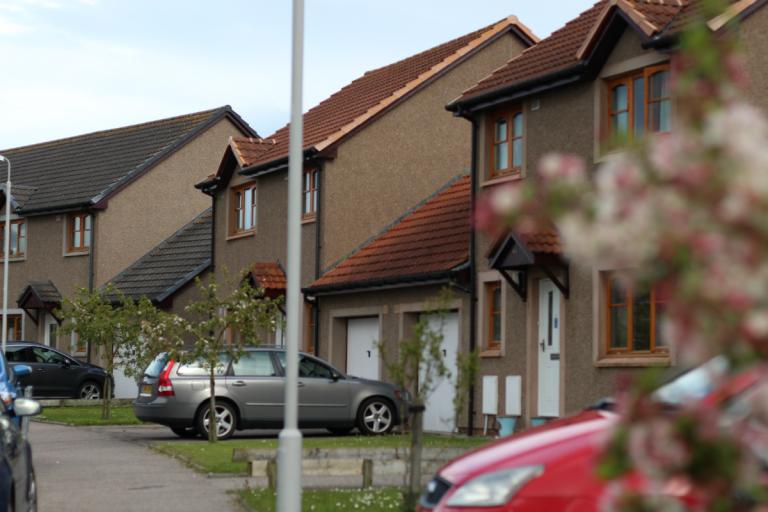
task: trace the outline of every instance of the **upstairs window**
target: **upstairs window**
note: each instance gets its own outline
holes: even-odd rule
[[[26,224],[25,220],[21,219],[19,220],[12,220],[10,224],[10,234],[9,257],[12,258],[21,258],[25,256],[26,252],[27,239],[26,230]],[[0,255],[4,256],[5,244],[4,235],[5,237],[5,222],[0,223]]]
[[[257,217],[257,191],[255,185],[251,184],[234,188],[231,190],[230,207],[230,234],[239,234],[255,230]]]
[[[637,290],[625,290],[614,276],[607,276],[605,283],[606,288],[607,352],[611,354],[643,353],[648,354],[661,353],[665,355],[668,351],[668,346],[661,331],[661,325],[667,300],[655,285],[649,291]]]
[[[608,138],[618,142],[631,140],[649,132],[669,132],[671,123],[671,102],[669,86],[669,65],[664,65],[649,67],[607,82],[608,92]]]
[[[87,252],[91,245],[92,223],[92,218],[90,214],[84,213],[74,213],[69,215],[68,219],[67,248],[68,252]]]
[[[492,178],[509,174],[519,173],[523,167],[524,159],[524,120],[522,110],[515,110],[494,114],[490,116],[491,121],[487,133],[491,142],[489,154],[489,177]]]
[[[318,204],[319,177],[319,173],[317,169],[312,169],[304,172],[303,177],[303,218],[312,218],[316,216]]]

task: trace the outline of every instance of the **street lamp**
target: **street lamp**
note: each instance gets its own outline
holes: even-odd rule
[[[8,288],[9,266],[10,238],[10,216],[11,194],[11,162],[4,156],[0,154],[0,161],[7,163],[8,170],[7,175],[5,195],[5,212],[4,235],[4,239],[3,284],[3,293],[2,334],[2,350],[3,356],[5,355],[8,332]]]

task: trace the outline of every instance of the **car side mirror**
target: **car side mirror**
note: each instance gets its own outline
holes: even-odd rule
[[[13,403],[13,407],[15,415],[19,417],[30,416],[34,416],[39,414],[42,410],[42,406],[38,401],[26,398],[16,398]]]
[[[29,365],[18,364],[20,365],[15,365],[11,368],[15,377],[22,377],[28,375],[32,373],[32,369]]]
[[[332,373],[331,379],[335,382],[341,379],[341,375],[339,373],[333,372]]]
[[[70,368],[71,366],[71,361],[67,359],[65,359],[62,364],[63,367],[66,368]]]

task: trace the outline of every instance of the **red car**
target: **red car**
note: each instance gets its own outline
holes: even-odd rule
[[[604,442],[610,434],[610,428],[619,418],[607,401],[595,408],[501,440],[466,454],[442,467],[430,482],[421,498],[419,507],[421,511],[446,512],[450,511],[515,512],[588,512],[597,511],[608,484],[597,476],[595,470]],[[692,400],[721,401],[746,396],[759,380],[757,372],[742,374],[715,390],[713,382],[725,372],[726,364],[723,359],[713,359],[705,365],[684,373],[660,388],[655,395],[657,399],[673,405]],[[664,492],[689,505],[696,501],[687,485],[670,485]],[[629,484],[636,489],[642,489],[642,480],[634,477]]]

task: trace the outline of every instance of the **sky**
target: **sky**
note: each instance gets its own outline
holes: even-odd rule
[[[291,0],[0,0],[0,148],[8,148],[209,109],[229,104],[262,136],[267,136],[288,122],[289,114],[291,33]],[[475,30],[513,14],[542,38],[593,4],[591,0],[306,0],[304,102],[305,111],[364,73]]]

